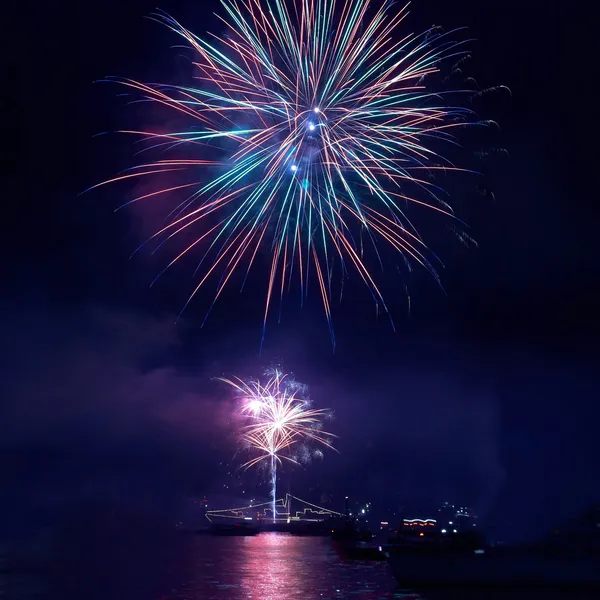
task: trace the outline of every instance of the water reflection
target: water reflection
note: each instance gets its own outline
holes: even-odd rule
[[[248,539],[249,543],[241,546],[240,559],[237,565],[241,588],[248,591],[248,597],[261,598],[268,600],[275,600],[283,598],[294,598],[307,597],[309,592],[306,588],[311,586],[310,577],[305,581],[311,566],[315,561],[315,554],[301,542],[306,540],[288,535],[281,535],[273,532],[264,534]]]
[[[393,594],[394,584],[385,563],[342,562],[327,538],[299,537],[283,533],[264,533],[254,537],[237,538],[217,537],[198,537],[193,542],[194,571],[166,600],[244,599],[267,600],[318,600],[351,598],[358,600],[374,600],[406,597],[406,594]]]
[[[282,533],[264,533],[254,537],[218,537],[167,532],[162,535],[155,530],[135,528],[111,533],[109,528],[92,530],[88,528],[61,539],[61,543],[53,547],[47,562],[35,565],[24,563],[16,570],[0,566],[0,600],[204,600],[389,600],[393,599],[418,600],[589,600],[589,593],[524,590],[429,590],[424,594],[395,592],[395,584],[384,562],[344,561],[328,538],[300,537]]]

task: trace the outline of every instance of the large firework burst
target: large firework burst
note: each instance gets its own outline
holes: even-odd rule
[[[331,442],[333,435],[322,430],[322,420],[328,416],[329,410],[312,408],[306,394],[306,387],[299,384],[287,374],[275,369],[269,379],[264,384],[256,380],[246,382],[238,378],[231,379],[221,378],[220,380],[232,386],[241,399],[241,414],[248,420],[242,432],[242,444],[256,454],[242,466],[248,468],[266,462],[270,472],[273,519],[276,517],[276,508],[277,464],[285,460],[295,463],[299,462],[301,456],[306,456],[310,454],[306,444],[312,442],[333,449]]]
[[[440,94],[426,90],[425,82],[442,60],[462,53],[446,34],[434,29],[419,35],[399,33],[398,26],[407,16],[407,7],[398,8],[393,3],[365,0],[223,0],[225,35],[200,38],[165,13],[155,15],[193,48],[196,81],[188,86],[139,83],[128,79],[118,80],[149,101],[176,112],[188,125],[181,131],[126,131],[149,141],[150,147],[173,152],[175,156],[141,164],[111,181],[172,174],[180,181],[140,195],[127,204],[166,194],[174,198],[170,220],[151,237],[160,246],[179,236],[185,243],[164,270],[195,250],[199,256],[198,279],[186,305],[212,277],[216,278],[215,302],[238,271],[244,282],[261,249],[269,250],[268,282],[264,314],[265,326],[274,297],[281,297],[293,280],[299,280],[303,297],[311,279],[317,284],[331,330],[332,279],[337,270],[342,279],[354,268],[370,290],[377,306],[387,307],[370,263],[381,263],[379,247],[383,242],[410,262],[417,262],[437,277],[428,249],[406,213],[411,204],[452,216],[452,209],[440,199],[430,174],[455,168],[436,153],[432,139],[451,139],[450,129],[464,123],[464,109],[444,107]]]

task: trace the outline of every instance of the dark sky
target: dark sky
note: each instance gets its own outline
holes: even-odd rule
[[[408,282],[411,293],[410,315],[400,280],[389,274],[396,334],[385,318],[377,318],[365,291],[350,283],[341,305],[333,308],[338,349],[333,353],[317,295],[301,310],[292,296],[286,300],[281,322],[269,325],[263,355],[258,356],[264,289],[261,273],[244,294],[227,293],[203,329],[199,328],[209,297],[202,294],[175,326],[174,321],[192,286],[191,273],[181,270],[148,289],[167,257],[145,253],[128,260],[155,215],[142,211],[113,213],[129,191],[117,187],[81,196],[79,192],[133,164],[129,141],[113,135],[93,138],[94,134],[140,123],[141,113],[125,102],[116,86],[93,82],[111,74],[149,81],[173,81],[188,75],[171,32],[144,17],[154,11],[155,3],[107,1],[100,3],[27,4],[8,37],[4,123],[4,265],[1,319],[0,500],[2,509],[41,522],[56,519],[62,508],[91,498],[168,511],[185,495],[266,491],[251,474],[236,484],[226,473],[236,465],[229,416],[232,408],[226,392],[210,379],[224,373],[256,374],[273,360],[281,361],[311,388],[316,403],[334,408],[340,453],[293,475],[294,490],[318,500],[323,492],[338,502],[348,493],[384,506],[445,499],[471,504],[503,536],[529,535],[600,497],[597,319],[598,207],[593,195],[578,193],[563,156],[567,112],[555,74],[566,68],[558,3],[471,0],[415,2],[407,26],[419,30],[434,24],[446,27],[467,26],[474,57],[467,70],[483,88],[504,84],[513,94],[492,94],[477,107],[482,117],[498,119],[502,129],[489,143],[508,151],[474,166],[485,174],[480,180],[453,185],[453,202],[479,246],[466,248],[440,222],[427,240],[447,264],[441,275],[445,293],[423,273],[415,272]],[[220,28],[206,2],[167,1],[159,5],[197,33]],[[483,182],[496,198],[473,192]]]

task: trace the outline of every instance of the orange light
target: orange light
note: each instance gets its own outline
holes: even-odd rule
[[[421,532],[419,535],[420,537],[424,536],[424,533]]]

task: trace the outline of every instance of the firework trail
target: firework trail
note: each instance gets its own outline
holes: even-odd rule
[[[297,464],[299,459],[293,455],[294,450],[302,449],[307,453],[306,442],[313,442],[334,449],[331,443],[333,435],[322,430],[322,421],[330,414],[327,409],[312,409],[306,395],[306,386],[300,385],[287,375],[276,369],[264,385],[257,381],[245,382],[238,378],[231,379],[219,378],[224,382],[233,387],[242,400],[240,413],[249,420],[242,433],[242,443],[258,454],[241,466],[248,468],[266,462],[269,468],[273,517],[274,522],[276,518],[276,508],[277,464],[285,460]],[[318,449],[314,454],[321,455]]]
[[[149,239],[160,247],[177,236],[186,241],[161,274],[194,250],[199,254],[197,283],[181,312],[211,277],[217,284],[211,308],[227,286],[237,280],[243,286],[258,255],[268,251],[268,274],[262,338],[274,300],[299,281],[301,301],[306,296],[309,280],[317,285],[335,347],[331,319],[332,281],[336,272],[342,280],[354,269],[369,289],[376,305],[389,313],[371,264],[383,265],[380,247],[387,245],[407,261],[421,264],[437,279],[430,252],[406,214],[409,206],[424,207],[452,217],[452,209],[439,198],[442,191],[432,181],[434,171],[458,170],[435,151],[436,140],[452,141],[452,128],[465,125],[466,110],[442,105],[443,94],[427,91],[424,83],[443,59],[464,54],[456,43],[437,28],[418,35],[397,30],[408,13],[407,6],[399,10],[392,3],[367,0],[223,0],[225,35],[200,38],[164,12],[154,16],[180,36],[194,50],[195,81],[188,86],[141,83],[130,79],[117,80],[149,101],[171,110],[189,124],[181,132],[125,131],[146,141],[149,149],[172,152],[175,157],[146,162],[107,182],[174,175],[179,182],[133,198],[127,204],[166,195],[174,199],[168,222]]]

